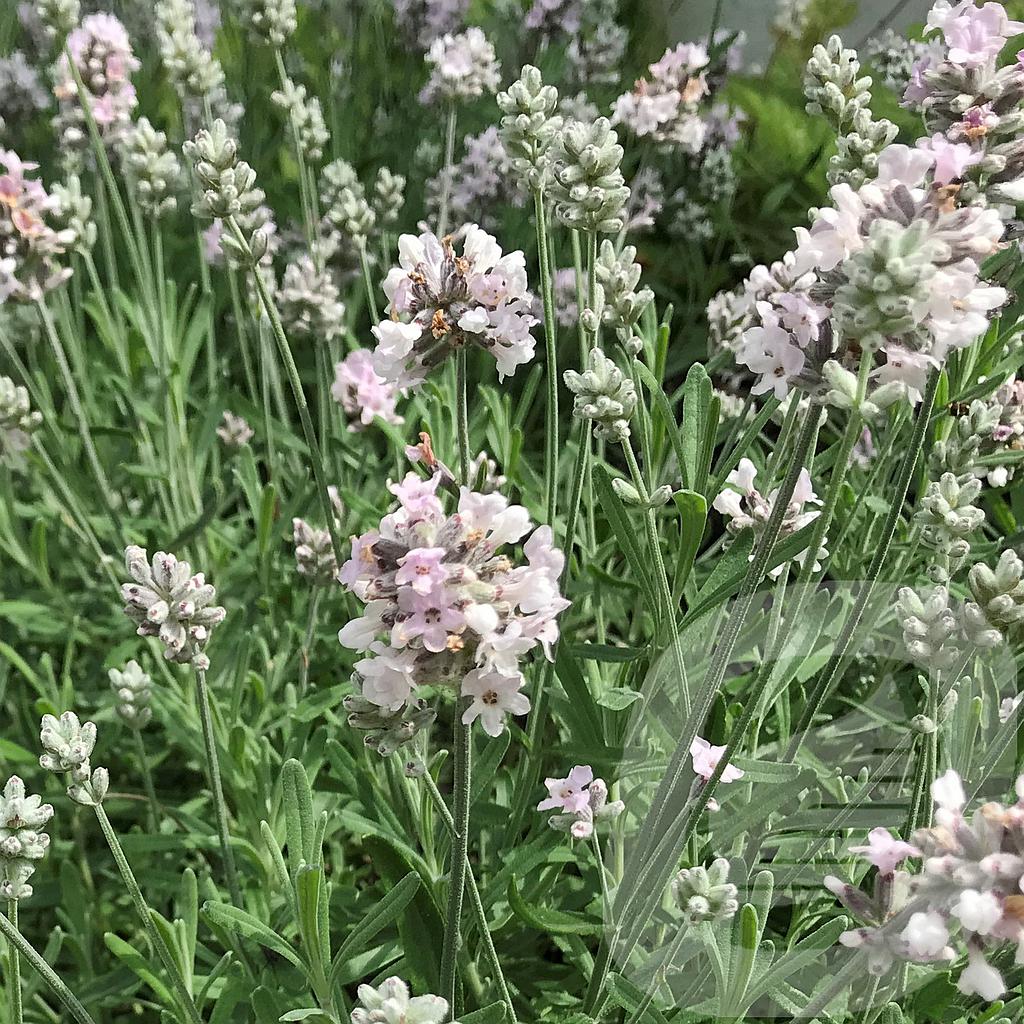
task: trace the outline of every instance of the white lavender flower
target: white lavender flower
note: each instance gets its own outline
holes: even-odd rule
[[[44,752],[40,757],[40,765],[43,769],[68,776],[70,783],[66,792],[72,800],[85,806],[97,806],[103,801],[109,787],[109,776],[106,768],[101,767],[93,768],[90,760],[95,746],[97,735],[96,726],[91,722],[81,723],[74,712],[66,711],[58,718],[48,714],[42,717],[40,739]]]
[[[384,228],[390,227],[398,221],[405,199],[406,178],[399,174],[393,173],[388,167],[380,167],[374,181],[370,202],[376,221]]]
[[[566,50],[572,80],[581,85],[615,85],[621,80],[621,68],[629,40],[629,31],[616,22],[619,0],[589,0],[582,6],[579,30],[570,40]]]
[[[539,69],[531,65],[524,65],[519,78],[506,91],[498,93],[497,102],[504,115],[501,121],[501,140],[513,169],[532,191],[545,187],[549,169],[549,150],[562,127],[562,117],[555,113],[558,101],[558,91],[552,86],[544,84]]]
[[[121,147],[125,165],[131,175],[140,209],[149,217],[157,219],[173,212],[177,208],[176,190],[181,186],[181,167],[175,154],[167,148],[167,138],[165,132],[155,130],[148,118],[141,117],[133,128],[126,131],[121,140]]]
[[[10,125],[26,122],[38,112],[45,109],[49,105],[50,97],[39,73],[26,59],[24,53],[16,50],[8,56],[0,58],[0,121],[6,122]]]
[[[590,352],[587,369],[581,373],[574,371],[565,371],[563,377],[566,387],[575,395],[573,414],[579,418],[594,421],[596,436],[617,443],[625,441],[630,435],[630,420],[636,408],[637,398],[634,384],[600,348],[595,347]]]
[[[27,388],[16,384],[9,377],[0,377],[0,461],[16,461],[22,452],[28,448],[31,442],[30,436],[42,423],[42,414],[31,409]]]
[[[51,221],[55,230],[66,238],[68,247],[82,253],[90,252],[96,243],[98,230],[95,222],[92,218],[92,199],[87,193],[83,192],[80,178],[72,173],[64,182],[55,182],[50,189],[51,209]]]
[[[218,436],[227,449],[237,450],[245,446],[254,437],[254,431],[243,417],[237,416],[226,409],[223,413],[221,424],[215,429]]]
[[[124,611],[138,626],[137,635],[157,637],[164,647],[164,657],[169,660],[192,665],[198,670],[209,668],[209,660],[204,651],[213,629],[226,618],[225,608],[214,605],[216,589],[206,582],[203,573],[193,574],[189,563],[180,561],[172,554],[160,551],[155,553],[150,564],[145,549],[130,544],[125,550],[125,562],[128,573],[133,582],[121,585],[121,594],[126,603]]]
[[[733,917],[738,910],[737,887],[728,881],[729,863],[725,858],[717,858],[707,869],[700,865],[679,871],[671,884],[672,897],[688,924],[693,925],[706,922],[722,921]]]
[[[364,983],[358,987],[357,993],[360,1004],[351,1013],[351,1024],[442,1024],[448,1017],[448,1004],[446,1000],[434,995],[410,997],[408,986],[399,978],[394,976],[385,979],[376,989]]]
[[[480,28],[474,26],[457,35],[447,34],[436,39],[432,42],[425,59],[430,71],[428,83],[420,93],[422,103],[465,101],[479,97],[486,93],[495,93],[499,87],[501,66],[493,47]]]
[[[636,247],[626,245],[618,255],[611,241],[606,239],[602,243],[595,269],[598,285],[601,290],[600,310],[603,322],[612,328],[620,342],[634,353],[639,350],[635,344],[634,328],[645,309],[654,300],[654,294],[647,286],[637,290],[642,272],[640,264],[635,262]]]
[[[981,562],[973,566],[967,576],[973,598],[989,626],[999,631],[1005,637],[1016,638],[1024,621],[1024,563],[1014,550],[1006,550],[1001,554],[994,570]]]
[[[256,185],[255,171],[245,162],[237,159],[237,143],[231,136],[224,121],[218,118],[209,129],[201,129],[192,140],[184,142],[183,153],[193,165],[202,190],[201,196],[193,203],[192,213],[200,219],[209,220],[233,218],[242,231],[245,244],[241,244],[231,231],[223,231],[220,240],[220,245],[228,259],[239,264],[258,263],[266,254],[269,245],[268,220],[264,204],[265,194]]]
[[[912,661],[923,669],[940,671],[952,667],[959,655],[957,640],[959,629],[957,618],[950,606],[949,593],[945,586],[937,585],[930,589],[919,593],[908,587],[900,589],[897,596],[897,608],[900,618],[905,648]]]
[[[51,805],[42,803],[39,795],[27,795],[24,783],[18,776],[12,776],[7,781],[0,797],[0,898],[17,901],[32,896],[33,888],[27,881],[35,871],[36,863],[43,858],[49,846],[50,838],[43,830],[54,814]]]
[[[463,24],[471,0],[391,0],[394,9],[395,23],[403,39],[424,51],[428,49],[435,39],[454,32]]]
[[[117,699],[115,709],[120,718],[132,729],[141,730],[150,722],[153,713],[150,705],[152,694],[152,679],[135,660],[129,660],[121,670],[111,668],[108,672],[111,688]]]
[[[329,140],[329,134],[323,116],[319,98],[309,95],[305,86],[294,82],[290,78],[285,80],[281,88],[273,92],[271,96],[272,101],[287,113],[291,130],[305,159],[311,162],[319,161]]]
[[[281,48],[297,27],[297,15],[296,0],[246,0],[240,7],[245,21],[253,37],[267,43],[276,48]]]
[[[621,229],[623,212],[629,196],[620,168],[623,151],[607,118],[600,118],[591,124],[575,122],[565,126],[553,151],[552,178],[549,188],[558,218],[569,228],[588,232],[615,233]]]
[[[341,336],[344,330],[345,307],[339,298],[339,291],[329,270],[320,270],[307,254],[287,265],[275,297],[284,323],[295,336],[323,340],[330,340]]]
[[[296,517],[292,521],[296,563],[299,574],[304,576],[314,585],[328,585],[336,579],[338,568],[334,554],[330,532],[325,529],[318,529],[311,526],[303,519]]]
[[[915,516],[916,521],[923,527],[923,540],[940,552],[955,560],[962,559],[969,553],[970,547],[969,537],[981,526],[985,518],[983,510],[973,505],[981,490],[981,482],[974,477],[960,484],[952,473],[946,473],[936,482],[930,483],[921,501],[921,508]]]
[[[193,0],[156,0],[153,9],[160,57],[170,83],[182,94],[200,100],[221,94],[224,83],[224,75],[222,67],[200,40],[197,30],[197,7]]]

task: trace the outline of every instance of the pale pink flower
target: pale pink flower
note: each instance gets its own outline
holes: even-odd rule
[[[892,836],[886,828],[878,827],[871,830],[868,835],[868,844],[863,846],[851,846],[849,851],[862,855],[884,875],[891,875],[895,870],[897,865],[909,856],[920,856],[921,852],[914,846]]]
[[[957,982],[958,991],[966,995],[976,995],[987,1001],[993,1001],[1001,997],[1005,991],[1005,984],[1000,972],[986,961],[981,951],[971,948],[968,952],[968,967],[963,970]]]
[[[401,425],[405,420],[395,412],[395,407],[399,392],[394,385],[374,372],[372,353],[364,348],[350,353],[346,358],[335,365],[335,379],[331,390],[333,398],[340,403],[350,420],[349,431],[355,431],[372,423],[375,417],[394,425]]]
[[[474,698],[471,704],[464,712],[462,718],[463,724],[470,725],[479,718],[485,732],[492,737],[500,736],[505,727],[505,714],[523,715],[529,712],[531,706],[528,697],[520,691],[524,681],[521,674],[507,676],[481,669],[475,669],[466,675],[462,683],[461,690],[462,696]]]
[[[693,741],[690,748],[694,772],[706,782],[711,778],[727,748],[713,745],[697,735]],[[720,783],[730,783],[741,779],[745,773],[730,763],[726,765],[720,777]]]
[[[933,177],[937,184],[947,184],[954,180],[962,178],[967,168],[974,166],[982,160],[983,154],[975,151],[967,142],[951,143],[942,133],[936,133],[929,139],[921,139],[916,143],[919,148],[930,153],[934,159]]]
[[[574,813],[582,811],[590,803],[587,788],[594,779],[594,774],[591,765],[574,766],[565,778],[547,778],[544,783],[550,795],[538,804],[537,809],[543,811],[557,808],[565,812]]]

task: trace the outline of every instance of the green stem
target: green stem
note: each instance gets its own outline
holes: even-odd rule
[[[11,1024],[23,1024],[23,1012],[21,983],[20,956],[17,946],[13,943],[8,943],[9,947],[7,987],[9,991]],[[12,898],[8,900],[8,918],[13,928],[18,929],[18,901]]]
[[[52,317],[44,302],[40,299],[36,303],[46,335],[65,386],[70,404],[78,425],[79,432],[88,461],[105,505],[119,537],[124,537],[122,523],[113,503],[113,492],[99,459],[78,390],[73,377]]]
[[[150,832],[156,834],[159,830],[159,823],[161,815],[160,806],[156,794],[151,770],[148,761],[147,754],[140,729],[132,728],[133,738],[148,803]]]
[[[46,961],[24,937],[13,922],[0,913],[0,930],[13,950],[17,950],[20,955],[31,965],[78,1024],[96,1024],[93,1018]]]
[[[232,901],[240,909],[244,909],[229,832],[227,814],[213,724],[210,696],[204,670],[196,669],[196,693],[200,714],[204,746],[216,817],[223,864]]]
[[[344,561],[342,549],[334,521],[334,514],[328,491],[322,453],[316,435],[295,361],[276,306],[257,267],[251,266],[253,280],[256,286],[265,312],[270,322],[282,362],[290,384],[310,456],[326,526],[330,534],[334,555],[339,565]],[[244,251],[248,250],[248,243],[233,216],[226,219],[228,226]]]
[[[374,324],[378,323],[380,318],[376,301],[366,246],[366,238],[357,240],[362,277],[367,299],[368,308]]]
[[[470,475],[470,465],[471,461],[469,441],[468,410],[467,398],[468,382],[467,352],[464,346],[456,352],[456,409],[457,433],[461,479],[465,486],[471,486]]]
[[[854,635],[875,592],[875,586],[888,553],[925,438],[939,382],[940,372],[934,369],[929,378],[922,401],[917,411],[913,430],[890,501],[888,514],[859,594],[837,641],[832,655],[822,671],[802,713],[784,757],[785,761],[792,761],[802,745],[803,741],[840,673]]]
[[[545,412],[545,497],[547,521],[553,527],[556,518],[558,490],[557,472],[559,449],[557,338],[557,327],[555,317],[552,274],[549,256],[548,235],[543,191],[539,189],[534,192],[534,201],[544,319],[547,397]]]
[[[441,174],[441,194],[439,207],[438,228],[438,237],[443,238],[447,234],[454,158],[454,153],[456,122],[457,117],[455,104],[451,102],[448,107],[446,120],[444,161]]]
[[[518,1024],[511,997],[493,941],[479,889],[471,867],[467,867],[466,881],[473,912],[484,946],[484,952],[507,1008],[511,1024]],[[423,776],[430,798],[452,837],[456,836],[454,820],[429,771],[425,770]]]
[[[96,816],[123,880],[137,914],[153,947],[165,969],[182,1007],[193,1024],[202,1024],[202,1019],[172,954],[162,934],[154,922],[153,914],[144,897],[111,823],[101,803],[95,803],[94,808]]]
[[[305,695],[308,689],[308,683],[310,663],[310,654],[314,637],[318,610],[323,588],[319,586],[314,586],[309,600],[307,626],[302,650],[300,656],[300,697]]]

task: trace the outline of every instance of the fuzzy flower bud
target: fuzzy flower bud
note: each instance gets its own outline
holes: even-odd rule
[[[617,140],[617,135],[606,118],[599,118],[591,124],[571,122],[563,128],[553,149],[552,177],[550,191],[556,214],[563,224],[572,229],[605,233],[615,233],[622,229],[624,207],[630,195],[620,169],[623,151]]]
[[[654,294],[647,286],[637,291],[642,271],[640,264],[635,262],[636,250],[634,246],[625,246],[617,256],[612,241],[606,239],[602,243],[598,260],[595,267],[597,281],[602,293],[601,314],[604,323],[611,327],[622,344],[630,348],[633,343],[635,326],[645,309],[654,300]]]
[[[921,502],[922,507],[915,518],[924,527],[924,542],[956,559],[965,558],[970,549],[969,538],[984,522],[984,512],[971,503],[980,495],[981,481],[972,478],[961,485],[952,473],[945,473],[939,481],[930,483]]]
[[[329,140],[329,135],[323,116],[319,98],[308,96],[306,87],[287,78],[281,88],[272,93],[271,98],[274,103],[288,113],[291,128],[297,143],[307,161],[319,161]]]
[[[344,324],[345,308],[339,299],[339,291],[329,270],[319,270],[310,256],[303,256],[286,266],[276,298],[282,319],[289,330],[297,337],[306,337],[318,340],[330,340],[341,336]]]
[[[968,581],[972,595],[988,624],[1006,635],[1015,635],[1024,619],[1024,563],[1013,550],[1006,550],[1001,555],[994,570],[982,563],[974,565],[969,572]]]
[[[42,717],[40,739],[44,752],[40,758],[40,766],[46,770],[69,776],[70,782],[67,792],[69,797],[76,802],[86,806],[95,806],[102,802],[109,785],[109,778],[106,768],[92,768],[90,760],[96,741],[96,727],[92,722],[80,723],[76,714],[68,710],[58,718],[47,714]]]
[[[421,732],[430,728],[436,718],[436,711],[421,699],[412,700],[396,711],[381,707],[360,696],[352,694],[343,699],[343,706],[348,713],[348,723],[350,727],[367,730],[363,743],[382,756],[389,756]]]
[[[365,984],[359,986],[357,992],[360,1005],[351,1012],[351,1024],[403,1024],[407,1022],[418,1024],[439,1024],[448,1019],[448,1002],[443,998],[433,995],[411,997],[406,982],[394,976],[385,979],[377,989]]]
[[[216,94],[223,88],[224,76],[221,65],[200,42],[196,29],[196,8],[194,0],[156,0],[153,9],[160,57],[170,83],[184,95],[200,99]]]
[[[81,182],[77,175],[72,174],[63,182],[56,182],[52,185],[50,194],[52,202],[52,222],[55,229],[69,238],[68,246],[82,253],[90,252],[95,244],[97,237],[97,227],[91,217],[92,207],[92,198],[82,191]]]
[[[622,373],[611,359],[607,358],[601,348],[595,348],[590,352],[589,365],[585,372],[567,371],[563,375],[566,386],[575,396],[573,413],[578,418],[594,420],[596,436],[616,442],[624,442],[630,435],[629,421],[636,408],[637,398],[633,382]]]
[[[130,660],[122,670],[110,669],[108,673],[111,687],[117,698],[116,712],[131,729],[142,730],[152,719],[152,711],[150,706],[152,682],[151,678],[135,660]]]
[[[671,885],[672,896],[690,925],[706,922],[720,921],[733,917],[738,909],[737,886],[728,882],[729,862],[723,858],[718,858],[707,868],[699,866],[679,871]]]
[[[42,803],[39,795],[27,795],[23,781],[18,776],[12,776],[7,782],[0,797],[0,899],[18,900],[32,896],[33,888],[27,881],[35,871],[36,862],[43,858],[48,848],[50,839],[43,829],[53,816],[52,805]]]
[[[141,210],[149,217],[159,218],[176,210],[177,202],[174,193],[181,180],[181,170],[177,157],[167,147],[166,133],[155,130],[147,118],[142,117],[133,128],[126,132],[121,143],[125,165],[130,170]]]
[[[955,638],[958,628],[956,617],[950,607],[948,590],[942,586],[937,586],[918,595],[912,588],[903,588],[898,592],[897,609],[901,617],[904,643],[913,662],[924,669],[941,670],[950,668],[957,659],[958,653]]]
[[[376,215],[374,207],[367,199],[362,185],[357,181],[351,185],[340,188],[334,193],[332,201],[325,211],[325,216],[329,223],[361,246],[365,246],[376,225]]]
[[[532,65],[525,65],[519,78],[505,91],[497,94],[497,102],[504,114],[501,123],[500,136],[514,171],[530,190],[542,189],[546,183],[549,165],[548,151],[562,127],[562,118],[555,113],[558,101],[558,92],[553,86],[544,85],[540,71]]]
[[[296,0],[247,0],[240,7],[251,34],[255,38],[268,43],[275,48],[281,48],[297,27],[297,17]]]
[[[31,410],[28,393],[25,387],[16,384],[9,377],[0,377],[0,460],[8,460],[14,462],[31,443],[29,435],[42,424],[42,413]]]
[[[206,582],[203,573],[193,574],[189,563],[179,560],[172,554],[160,551],[155,553],[150,564],[145,549],[130,544],[125,550],[125,563],[132,582],[121,585],[121,593],[125,603],[125,612],[138,626],[137,635],[157,637],[164,646],[165,659],[191,665],[200,672],[209,667],[209,660],[203,652],[212,631],[225,617],[225,608],[213,604],[217,594],[214,587]]]
[[[293,539],[295,543],[295,554],[298,572],[315,585],[327,585],[334,581],[337,574],[337,563],[334,556],[329,530],[313,528],[301,518],[295,517],[293,521]]]
[[[406,178],[402,175],[394,173],[387,167],[382,167],[378,170],[374,183],[370,203],[377,222],[383,227],[390,227],[398,221],[405,199]]]

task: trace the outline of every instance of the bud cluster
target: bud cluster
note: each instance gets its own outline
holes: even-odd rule
[[[309,96],[306,87],[288,78],[283,83],[280,89],[272,92],[271,100],[288,114],[291,129],[295,137],[296,143],[306,160],[312,162],[319,161],[329,140],[329,135],[318,98]]]
[[[106,768],[101,767],[93,768],[90,762],[97,738],[96,726],[91,722],[81,723],[74,712],[66,711],[58,718],[48,714],[43,716],[41,724],[40,741],[44,751],[40,758],[40,765],[43,769],[67,776],[70,783],[66,792],[72,800],[85,806],[98,806],[103,800],[109,787],[109,776]]]
[[[0,899],[15,901],[30,897],[34,891],[28,881],[48,849],[50,838],[43,830],[54,814],[51,805],[42,803],[39,795],[27,795],[24,783],[17,775],[7,780],[0,799]]]
[[[595,347],[590,352],[587,369],[581,373],[574,371],[565,371],[563,377],[566,387],[575,395],[573,414],[579,418],[594,421],[595,436],[617,443],[625,442],[630,436],[630,420],[636,408],[637,396],[634,384],[601,349]]]
[[[174,211],[177,205],[175,192],[181,183],[181,168],[175,153],[168,149],[166,133],[154,129],[148,118],[143,117],[122,137],[121,148],[125,165],[131,174],[140,208],[147,216],[157,219]]]
[[[0,377],[0,460],[7,458],[16,459],[30,444],[30,435],[42,424],[42,416],[40,412],[31,410],[27,389],[7,377]]]
[[[544,85],[540,70],[531,65],[524,65],[520,77],[506,91],[498,93],[497,102],[504,115],[501,121],[500,138],[516,175],[531,190],[543,189],[547,181],[550,160],[549,151],[562,128],[562,117],[556,113],[558,93],[554,86]]]
[[[646,286],[637,290],[642,272],[640,264],[635,262],[636,247],[626,245],[617,256],[615,246],[606,238],[602,243],[595,269],[598,286],[600,290],[599,303],[601,319],[608,326],[613,329],[619,341],[634,355],[641,349],[642,343],[635,335],[634,330],[639,318],[654,299],[654,292]]]
[[[111,668],[108,673],[111,688],[117,698],[116,712],[129,727],[136,730],[142,730],[152,719],[152,710],[150,706],[152,694],[152,679],[135,660],[129,660],[122,670]]]
[[[549,190],[558,219],[568,228],[587,232],[616,233],[622,229],[624,211],[629,195],[620,167],[623,155],[623,149],[609,121],[602,117],[591,123],[571,122],[565,125],[552,148],[552,176]]]
[[[683,914],[685,921],[689,925],[726,920],[734,916],[738,909],[737,886],[727,881],[730,867],[729,862],[723,858],[718,858],[707,868],[697,866],[679,871],[671,884],[672,898]]]
[[[328,585],[335,581],[337,574],[337,563],[334,555],[330,530],[311,527],[305,520],[295,517],[292,521],[296,563],[299,574],[304,576],[314,585]]]

